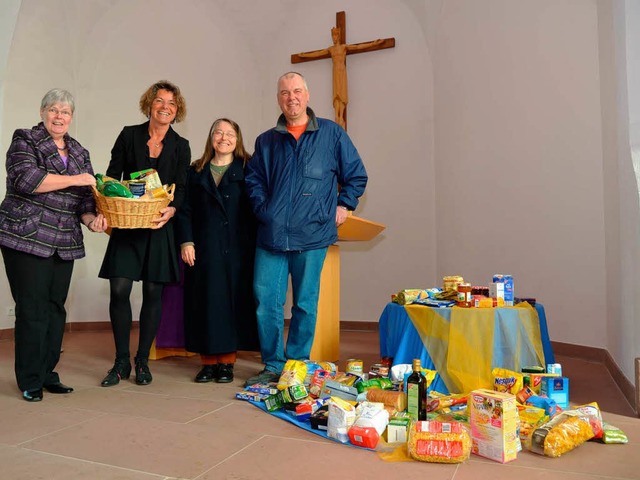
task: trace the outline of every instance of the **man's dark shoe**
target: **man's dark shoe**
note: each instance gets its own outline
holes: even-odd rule
[[[26,391],[26,390],[22,393],[24,401],[25,400],[31,402],[37,402],[42,400],[43,398],[43,391],[42,389],[38,389],[36,390]]]
[[[126,358],[120,359],[116,358],[113,368],[108,371],[108,373],[101,382],[101,386],[106,387],[117,385],[121,379],[129,379],[131,371],[131,366],[130,362],[129,357]]]
[[[218,364],[212,365],[203,365],[201,369],[198,373],[195,378],[195,383],[205,383],[213,381],[217,379],[218,373]]]
[[[152,376],[148,366],[148,358],[135,358],[135,366],[136,384],[141,385],[149,385],[152,381]]]
[[[256,384],[262,384],[277,383],[280,378],[280,373],[273,372],[265,368],[257,375],[248,379],[245,383],[245,387],[247,387]]]
[[[234,378],[233,370],[234,364],[219,364],[218,372],[218,376],[215,382],[222,383],[228,383],[232,382]]]
[[[73,392],[74,390],[73,388],[63,384],[60,382],[55,382],[55,383],[44,385],[44,387],[49,393],[58,394],[67,394]]]

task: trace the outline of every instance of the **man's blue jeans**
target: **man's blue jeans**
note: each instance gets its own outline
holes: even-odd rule
[[[267,370],[280,373],[288,359],[308,360],[314,337],[320,286],[320,277],[327,250],[327,247],[299,252],[273,252],[259,248],[256,249],[254,280],[254,293],[256,298],[258,331],[260,336],[262,360]],[[289,275],[291,275],[292,293],[293,298],[290,324],[285,351],[283,336],[284,330],[284,311]]]

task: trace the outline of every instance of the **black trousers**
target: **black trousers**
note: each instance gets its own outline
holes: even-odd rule
[[[3,247],[1,249],[12,296],[16,304],[15,337],[15,370],[18,386],[21,391],[39,389],[46,385],[60,381],[59,376],[54,370],[59,360],[66,319],[65,305],[72,275],[74,261],[63,260],[56,254],[48,258],[44,258]]]

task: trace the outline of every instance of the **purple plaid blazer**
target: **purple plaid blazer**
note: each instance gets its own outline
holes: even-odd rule
[[[30,129],[19,129],[14,132],[12,142],[7,153],[6,166],[7,174],[6,195],[0,206],[0,245],[9,248],[41,257],[50,257],[56,252],[64,260],[75,260],[85,256],[80,216],[88,212],[96,213],[95,203],[90,187],[71,187],[45,193],[34,193],[47,174],[72,175],[83,173],[93,173],[88,151],[67,134],[64,138],[68,149],[68,161],[66,166],[57,151],[56,145],[42,123]]]

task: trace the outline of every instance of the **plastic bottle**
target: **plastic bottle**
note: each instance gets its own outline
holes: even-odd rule
[[[427,413],[426,410],[426,380],[421,371],[421,363],[420,359],[413,359],[413,373],[407,378],[407,410],[410,416],[414,420],[421,421],[426,420]]]

